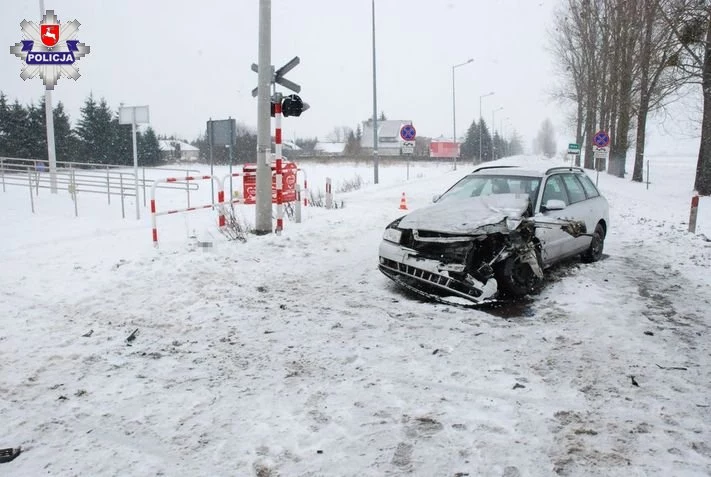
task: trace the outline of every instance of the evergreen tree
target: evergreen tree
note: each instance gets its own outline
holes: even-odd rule
[[[379,121],[386,121],[387,119],[384,113],[384,111],[381,111],[380,118],[379,116]]]
[[[483,162],[492,160],[491,156],[492,144],[492,139],[485,121],[485,120],[481,118],[477,132],[478,135],[480,135],[481,146],[480,150],[475,150],[475,153],[478,157],[481,150],[480,162]]]
[[[199,157],[198,161],[204,163],[209,163],[209,147],[206,135],[202,134],[195,140],[191,141],[190,145],[191,144],[199,149]]]
[[[63,103],[60,101],[53,110],[56,157],[57,161],[77,161],[78,145],[78,141],[71,127],[70,118],[65,111]]]
[[[466,137],[464,142],[461,147],[461,155],[463,159],[467,159],[471,160],[479,155],[479,127],[475,119],[471,124],[467,131]]]
[[[97,106],[92,93],[85,101],[84,105],[80,110],[80,118],[75,129],[79,144],[78,156],[82,162],[98,162],[96,159],[99,154],[96,144],[97,139],[94,134],[96,119],[96,112]]]
[[[138,155],[138,162],[140,166],[158,166],[161,162],[161,153],[157,136],[152,128],[148,127],[145,132],[139,135],[137,139]]]
[[[133,165],[133,147],[132,126],[119,123],[118,111],[111,120],[111,138],[108,149],[109,157],[110,164],[129,165]],[[138,151],[138,162],[141,162],[140,151]],[[137,136],[136,141],[138,150],[138,138],[139,134],[137,130]]]
[[[7,148],[8,146],[7,139],[9,134],[8,130],[9,126],[9,108],[6,95],[0,91],[0,156],[9,156]]]
[[[7,111],[7,119],[5,135],[5,147],[7,152],[6,157],[26,158],[30,158],[30,149],[28,146],[36,139],[32,137],[32,133],[28,125],[28,111],[20,104],[18,100],[14,102]]]
[[[90,94],[81,110],[81,117],[78,122],[76,131],[80,144],[81,157],[84,162],[104,164],[110,164],[112,160],[120,156],[122,147],[119,143],[118,151],[113,151],[113,142],[118,137],[116,133],[116,124],[112,123],[113,117],[112,111],[103,97],[98,104]]]
[[[48,161],[47,135],[46,130],[46,124],[45,120],[46,112],[44,96],[42,96],[37,107],[32,102],[27,108],[27,118],[28,120],[27,127],[33,139],[33,140],[26,144],[27,155],[22,157]]]

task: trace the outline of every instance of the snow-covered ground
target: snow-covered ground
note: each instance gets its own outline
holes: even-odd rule
[[[146,208],[139,222],[132,218],[133,203],[126,203],[127,219],[122,219],[118,201],[80,193],[78,219],[66,190],[55,197],[41,190],[32,216],[27,188],[10,187],[0,195],[0,417],[0,448],[22,446],[25,451],[12,463],[0,464],[0,475],[153,475],[362,476],[366,475],[479,476],[615,475],[698,476],[711,474],[711,311],[711,199],[700,200],[697,236],[686,232],[695,158],[651,158],[651,187],[600,174],[600,187],[612,206],[604,260],[591,265],[571,263],[555,268],[542,292],[517,306],[477,310],[423,302],[399,290],[377,270],[377,250],[384,225],[399,216],[400,193],[406,192],[410,209],[422,207],[472,167],[412,163],[408,182],[404,165],[380,167],[380,185],[372,185],[372,168],[366,164],[303,164],[311,188],[325,190],[325,176],[334,179],[334,191],[358,175],[367,182],[360,191],[336,194],[344,209],[305,208],[301,225],[287,221],[282,236],[250,237],[246,244],[225,241],[216,230],[214,212],[207,210],[158,218],[160,249],[153,249]],[[158,190],[159,206],[184,206],[184,193]],[[206,182],[192,197],[193,205],[210,200]],[[213,249],[196,248],[193,234],[215,243]],[[237,214],[254,223],[254,208],[240,207]]]

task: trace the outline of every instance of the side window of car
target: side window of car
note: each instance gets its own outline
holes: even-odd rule
[[[544,190],[542,200],[542,204],[545,205],[548,200],[560,200],[564,202],[566,206],[570,203],[568,199],[566,191],[561,178],[559,175],[548,177]]]
[[[570,199],[570,203],[575,203],[583,201],[587,198],[583,187],[578,179],[572,174],[563,174],[563,180],[565,184]]]
[[[578,178],[582,184],[583,187],[588,198],[598,197],[600,195],[597,189],[589,177],[586,174],[582,173],[577,175]]]

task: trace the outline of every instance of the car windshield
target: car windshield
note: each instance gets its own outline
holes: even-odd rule
[[[534,202],[540,185],[541,179],[537,177],[531,177],[508,175],[470,175],[463,178],[442,195],[437,202],[452,200],[459,200],[468,198],[499,194],[528,194],[532,203]]]

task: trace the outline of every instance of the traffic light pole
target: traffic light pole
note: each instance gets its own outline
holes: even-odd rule
[[[258,81],[258,136],[257,140],[256,201],[255,233],[259,235],[270,234],[272,229],[271,167],[269,163],[269,156],[271,149],[271,138],[270,129],[271,109],[270,88],[272,80],[271,55],[271,0],[259,0],[259,7]]]

